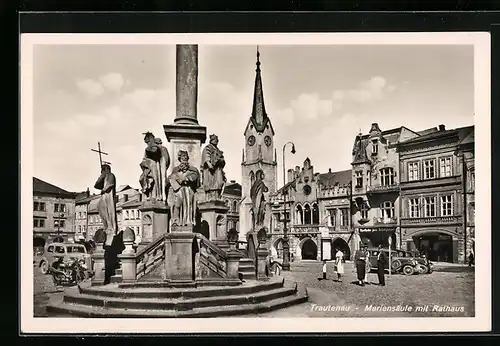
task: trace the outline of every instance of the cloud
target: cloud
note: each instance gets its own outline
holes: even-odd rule
[[[351,102],[364,103],[370,101],[382,99],[386,93],[392,92],[396,89],[396,85],[387,85],[386,79],[380,76],[376,76],[359,83],[359,87],[355,89],[335,90],[332,93],[332,98],[335,104],[334,108],[339,109],[343,107],[344,103]]]
[[[299,95],[297,99],[291,101],[291,107],[296,115],[300,117],[305,119],[310,120],[318,118],[322,116],[329,115],[332,111],[332,100],[324,100],[320,99],[320,96],[316,93],[310,94],[304,93]]]
[[[109,73],[99,77],[99,80],[102,85],[106,88],[113,91],[118,92],[119,92],[124,85],[125,85],[125,81],[123,77],[120,73]]]
[[[105,90],[103,85],[99,82],[91,79],[80,79],[76,81],[76,83],[77,87],[89,96],[91,97],[95,97],[103,94]]]

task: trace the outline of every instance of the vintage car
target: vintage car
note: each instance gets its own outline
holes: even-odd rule
[[[43,255],[42,255],[38,265],[40,269],[43,274],[47,274],[51,265],[55,262],[61,259],[66,260],[83,259],[89,271],[92,267],[92,261],[91,257],[87,252],[85,246],[81,244],[71,243],[65,243],[53,242],[55,243],[50,243],[45,246],[45,250]]]
[[[391,273],[402,273],[406,275],[421,274],[432,273],[433,269],[433,264],[424,258],[417,258],[407,251],[399,250],[391,250]],[[373,271],[377,269],[378,248],[372,248],[368,250],[370,254],[369,259],[369,270]],[[389,249],[385,248],[381,250],[384,251],[389,260]],[[389,270],[389,262],[387,262],[384,269]]]

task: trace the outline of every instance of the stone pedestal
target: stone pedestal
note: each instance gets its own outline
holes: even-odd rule
[[[257,254],[257,280],[265,281],[270,279],[268,277],[266,274],[266,270],[268,253],[268,249],[262,244],[258,247]]]
[[[227,279],[232,280],[239,280],[239,260],[243,257],[241,253],[236,249],[236,243],[234,240],[238,238],[236,234],[236,238],[231,240],[230,242],[226,242],[227,246],[226,255],[226,261],[227,265],[226,270]]]
[[[105,262],[104,251],[103,247],[104,243],[96,243],[96,248],[92,254],[94,275],[91,280],[91,285],[103,285],[105,278]]]
[[[128,227],[123,231],[123,241],[125,249],[118,256],[121,262],[122,270],[122,282],[126,283],[135,282],[137,277],[136,271],[137,267],[136,259],[136,255],[134,247],[135,235],[134,231]]]
[[[166,280],[170,285],[177,286],[184,286],[195,285],[194,276],[194,263],[193,242],[196,241],[193,231],[193,226],[172,226],[171,232],[166,236],[165,245],[165,266]]]
[[[203,202],[198,204],[198,208],[201,214],[201,218],[208,223],[209,227],[210,240],[218,245],[222,245],[223,247],[227,247],[227,219],[226,215],[229,209],[224,202],[219,200],[209,201]]]
[[[142,231],[141,244],[148,244],[161,235],[169,232],[169,222],[170,208],[162,202],[144,201],[142,205],[139,209],[141,212],[141,223]]]

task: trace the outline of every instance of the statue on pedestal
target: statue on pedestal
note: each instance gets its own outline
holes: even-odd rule
[[[263,170],[258,170],[255,175],[255,180],[251,187],[250,194],[251,199],[252,203],[252,223],[253,229],[264,224],[265,216],[266,203],[264,193],[269,191],[268,187],[265,185],[264,180],[265,176]]]
[[[166,185],[167,183],[166,174],[170,164],[170,157],[167,148],[163,146],[160,138],[155,138],[151,132],[145,133],[144,141],[146,145],[144,157],[140,165],[142,172],[139,180],[141,187],[141,192],[145,194],[147,200],[167,201],[167,192]]]
[[[215,200],[219,200],[222,194],[222,191],[226,181],[226,177],[223,169],[225,166],[225,160],[222,152],[218,147],[219,140],[217,135],[213,134],[210,137],[210,143],[203,149],[202,156],[202,167],[203,187],[208,201]]]
[[[179,165],[173,168],[172,172],[168,179],[169,186],[171,186],[174,192],[174,204],[172,210],[172,225],[182,226],[195,225],[196,215],[195,195],[196,191],[200,186],[200,175],[198,169],[189,164],[189,156],[187,151],[179,150],[178,155]]]
[[[115,176],[111,171],[111,167],[107,164],[103,164],[101,167],[101,174],[94,186],[94,188],[101,190],[101,196],[98,205],[98,211],[103,223],[103,227],[107,236],[105,245],[110,246],[117,231],[116,202],[116,180]]]

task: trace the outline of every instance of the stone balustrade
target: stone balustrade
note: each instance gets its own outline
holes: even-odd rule
[[[404,225],[427,224],[451,224],[462,223],[462,216],[442,216],[438,217],[430,217],[408,218],[403,218],[401,219],[401,223],[404,227]]]

